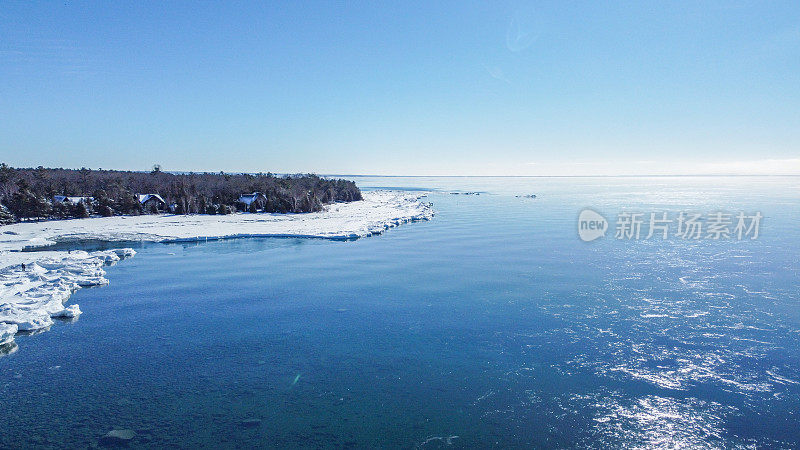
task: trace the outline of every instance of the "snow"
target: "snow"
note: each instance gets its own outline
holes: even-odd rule
[[[82,202],[91,202],[93,199],[93,197],[68,196],[67,196],[57,195],[53,197],[54,202],[61,203],[67,202],[75,204]]]
[[[14,337],[18,330],[18,326],[14,324],[10,324],[0,323],[0,346],[8,344],[14,341]]]
[[[262,194],[258,192],[253,192],[255,193],[241,195],[238,200],[239,202],[249,206],[261,196]]]
[[[164,242],[197,241],[243,237],[310,237],[332,239],[351,239],[373,235],[404,223],[432,218],[434,213],[430,204],[419,201],[424,194],[393,191],[364,192],[362,201],[329,205],[323,212],[302,214],[288,214],[240,213],[228,215],[159,215],[127,216],[20,223],[0,227],[0,345],[11,344],[17,332],[43,330],[51,326],[54,318],[75,318],[82,313],[77,304],[65,306],[72,293],[82,287],[108,284],[103,267],[136,254],[131,248],[89,252],[77,250],[21,252],[26,248],[44,247],[60,242],[77,242],[89,240],[113,242],[136,241]]]
[[[27,260],[26,268],[22,269],[21,265],[9,266],[0,269],[0,325],[10,325],[16,327],[18,331],[34,331],[47,328],[53,324],[52,318],[74,318],[81,314],[79,306],[75,304],[65,307],[64,305],[73,292],[83,287],[108,284],[103,267],[117,262],[122,258],[133,256],[136,252],[128,248],[122,249],[92,252],[79,251],[47,252],[34,252],[24,253],[25,258],[19,258],[20,253],[3,254],[4,261],[9,256]]]
[[[137,194],[137,196],[139,203],[143,204],[150,200],[154,198],[158,200],[158,201],[162,203],[166,203],[162,197],[160,195],[156,194]]]
[[[52,316],[55,317],[67,319],[77,318],[82,312],[77,304],[73,304],[63,309],[59,312]]]
[[[27,247],[40,247],[59,242],[91,240],[110,241],[143,241],[162,242],[199,241],[240,237],[313,237],[333,239],[351,239],[380,233],[387,229],[410,221],[430,219],[433,215],[431,205],[420,201],[421,194],[395,191],[375,191],[363,193],[364,201],[329,205],[326,210],[318,213],[290,214],[240,213],[228,215],[152,215],[63,220],[32,223],[21,223],[0,227],[0,250],[20,250]]]

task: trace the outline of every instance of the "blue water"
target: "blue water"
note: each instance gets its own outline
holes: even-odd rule
[[[767,177],[553,178],[356,178],[362,188],[399,187],[428,190],[438,215],[431,221],[403,225],[382,235],[349,242],[293,239],[244,239],[196,244],[153,244],[137,247],[137,256],[108,269],[111,286],[81,290],[72,297],[85,313],[75,323],[58,323],[47,333],[18,337],[19,351],[0,359],[0,447],[87,447],[114,427],[136,430],[132,447],[427,448],[681,446],[704,447],[800,447],[800,215],[800,179]],[[614,220],[620,211],[761,212],[764,216],[758,240],[688,241],[679,240],[621,241],[609,236],[589,244],[578,239],[576,217],[587,206]],[[241,424],[248,419],[262,420],[252,427]],[[450,192],[482,192],[478,195],[454,195]],[[515,197],[535,193],[536,199]]]

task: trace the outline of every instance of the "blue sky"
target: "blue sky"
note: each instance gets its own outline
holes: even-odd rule
[[[800,3],[795,1],[663,2],[347,2],[55,2],[0,2],[0,160],[15,166],[93,167],[145,170],[157,163],[169,170],[308,172],[348,174],[441,175],[542,175],[711,173],[800,173]]]

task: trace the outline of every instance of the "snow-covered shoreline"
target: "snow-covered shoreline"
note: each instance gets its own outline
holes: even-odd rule
[[[45,247],[58,242],[81,241],[98,241],[113,242],[136,241],[163,242],[196,241],[242,237],[306,237],[336,239],[352,239],[381,233],[387,229],[407,222],[430,219],[434,214],[430,205],[419,200],[424,194],[395,191],[364,192],[364,200],[355,202],[329,205],[325,211],[315,213],[285,214],[240,213],[229,215],[151,215],[45,221],[13,224],[0,227],[0,251],[17,251],[26,248]],[[0,268],[5,265],[0,260]]]
[[[394,191],[365,192],[363,201],[329,205],[324,212],[303,214],[267,214],[195,215],[186,216],[164,215],[127,216],[21,223],[0,227],[0,348],[12,346],[15,333],[47,329],[55,317],[76,318],[81,312],[77,304],[65,306],[71,294],[81,287],[108,284],[103,267],[135,254],[130,248],[91,252],[79,251],[47,251],[46,246],[57,243],[91,241],[117,242],[134,241],[163,242],[198,241],[244,237],[301,237],[335,239],[352,239],[377,234],[404,223],[432,218],[434,213],[430,204],[419,201],[423,194]],[[20,251],[32,247],[45,247],[44,251],[26,252]]]

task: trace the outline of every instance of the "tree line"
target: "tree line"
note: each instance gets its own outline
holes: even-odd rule
[[[275,213],[300,213],[320,211],[325,204],[362,200],[361,192],[354,182],[341,179],[330,179],[311,174],[286,175],[281,176],[270,173],[247,174],[215,173],[166,173],[157,166],[150,172],[141,172],[108,170],[45,168],[13,168],[2,162],[0,166],[0,225],[26,219],[78,218],[92,216],[135,215],[167,211],[179,214],[225,214],[245,210]],[[136,194],[157,194],[165,201],[164,205],[154,202],[148,205],[141,204]],[[259,202],[248,205],[239,202],[239,196],[255,192],[263,194]],[[57,196],[86,197],[83,201],[61,202],[53,199]]]

